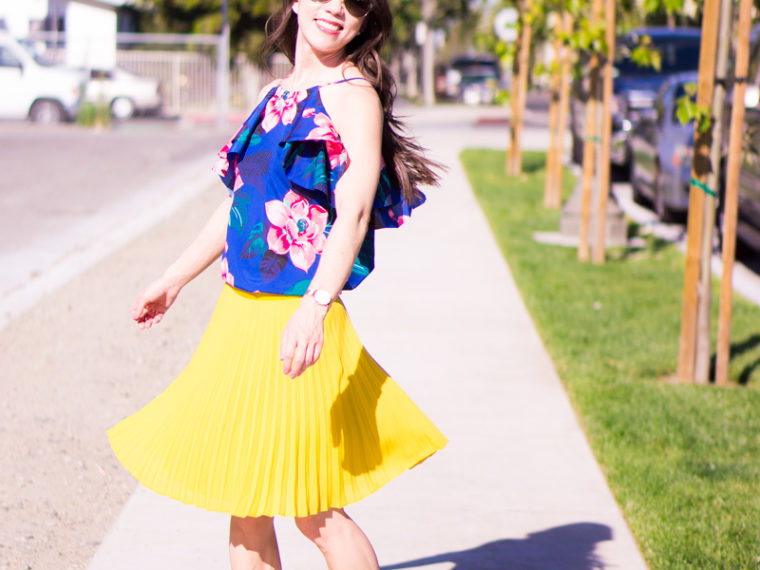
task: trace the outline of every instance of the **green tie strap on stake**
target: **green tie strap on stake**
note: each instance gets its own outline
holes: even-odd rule
[[[586,140],[593,142],[601,142],[601,138],[596,136],[588,136],[587,138],[586,136]]]
[[[691,178],[690,183],[695,186],[701,189],[710,196],[715,197],[717,196],[716,192],[711,189],[706,185],[700,181],[694,178]]]

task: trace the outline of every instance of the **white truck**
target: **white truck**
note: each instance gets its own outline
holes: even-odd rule
[[[82,100],[83,88],[87,78],[83,71],[59,66],[49,65],[30,49],[20,43],[6,32],[0,31],[0,118],[17,119],[28,118],[37,123],[55,123],[75,119]]]

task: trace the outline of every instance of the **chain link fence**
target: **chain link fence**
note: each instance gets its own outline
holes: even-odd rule
[[[219,36],[203,35],[117,34],[117,67],[139,76],[152,78],[159,82],[162,100],[161,113],[166,116],[201,115],[213,116],[218,112],[220,104],[218,93],[219,72],[218,65]],[[234,113],[244,113],[251,110],[263,85],[275,78],[283,77],[289,73],[291,65],[283,54],[274,54],[267,70],[251,62],[245,54],[237,54],[230,63],[229,76],[229,110]],[[65,35],[47,32],[40,32],[29,36],[26,42],[48,61],[54,64],[62,64],[65,59]]]

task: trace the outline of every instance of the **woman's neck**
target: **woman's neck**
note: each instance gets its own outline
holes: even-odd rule
[[[335,80],[337,75],[341,72],[345,63],[345,58],[342,52],[333,54],[319,54],[313,51],[309,44],[299,37],[297,37],[294,64],[289,80],[291,89],[301,89]]]

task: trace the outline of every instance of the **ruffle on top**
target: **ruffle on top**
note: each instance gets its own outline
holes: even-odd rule
[[[308,89],[307,94],[298,104],[296,117],[285,132],[279,144],[283,149],[283,168],[295,191],[316,202],[330,212],[330,218],[334,219],[335,211],[334,188],[350,162],[347,152],[319,97],[319,87]],[[231,193],[243,185],[237,170],[238,158],[244,156],[253,139],[262,135],[256,134],[257,127],[262,121],[266,107],[272,97],[279,96],[275,86],[254,110],[241,128],[219,152],[214,169]],[[400,187],[392,182],[384,165],[381,171],[373,206],[371,229],[396,228],[402,225],[411,214],[412,210],[425,202],[424,194],[419,193],[419,198],[411,203],[404,199]]]

